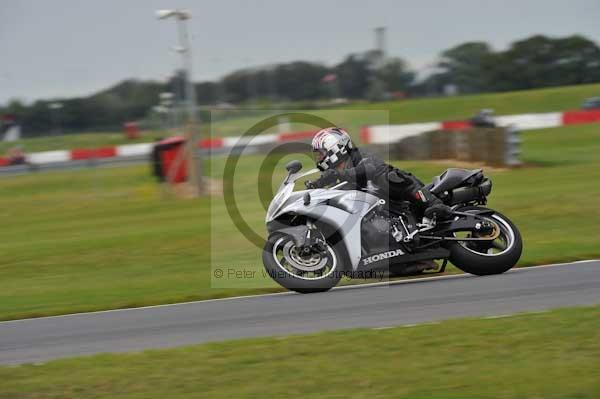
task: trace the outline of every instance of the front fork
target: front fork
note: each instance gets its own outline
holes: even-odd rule
[[[327,246],[326,241],[323,235],[318,228],[312,221],[308,220],[306,224],[307,226],[307,230],[305,238],[303,245],[299,248],[300,252],[305,256],[309,255],[316,252],[322,255],[327,255]]]

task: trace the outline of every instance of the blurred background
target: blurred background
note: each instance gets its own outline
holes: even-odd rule
[[[426,181],[452,166],[485,169],[495,182],[489,205],[511,217],[521,230],[526,244],[520,267],[600,257],[599,217],[595,199],[600,193],[600,4],[597,0],[502,2],[466,0],[453,1],[270,1],[170,2],[160,1],[45,2],[3,0],[0,11],[0,213],[4,228],[0,230],[0,320],[159,304],[279,291],[277,286],[260,273],[251,281],[215,281],[211,272],[216,266],[262,270],[260,251],[237,230],[225,209],[225,201],[237,201],[247,224],[258,234],[264,234],[264,206],[259,197],[260,186],[275,187],[283,178],[285,161],[298,157],[309,167],[307,154],[292,154],[275,159],[267,155],[284,143],[308,143],[316,126],[289,120],[290,111],[321,117],[349,130],[355,142]],[[222,197],[225,163],[230,155],[241,155],[235,175],[236,199]],[[241,137],[256,123],[274,115],[279,121],[252,139]],[[271,163],[275,173],[267,179],[259,177],[260,168]]]

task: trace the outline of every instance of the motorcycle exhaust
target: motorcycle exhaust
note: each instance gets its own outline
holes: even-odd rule
[[[462,187],[452,190],[449,194],[450,200],[450,204],[453,205],[463,203],[467,203],[476,200],[482,200],[490,194],[492,186],[491,180],[487,179],[484,182],[477,186],[473,187]]]

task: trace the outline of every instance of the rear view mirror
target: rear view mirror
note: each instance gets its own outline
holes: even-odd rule
[[[292,160],[294,161],[290,161],[286,166],[286,170],[291,174],[294,174],[298,172],[302,169],[302,164],[301,162],[297,160]]]

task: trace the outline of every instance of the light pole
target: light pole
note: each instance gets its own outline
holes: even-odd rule
[[[159,19],[175,18],[177,26],[179,42],[176,51],[181,54],[185,73],[185,92],[188,121],[188,126],[185,133],[186,141],[186,151],[188,166],[188,172],[190,180],[197,190],[200,196],[205,193],[202,177],[202,160],[198,153],[196,146],[199,141],[197,126],[198,123],[196,115],[196,96],[191,76],[192,70],[192,55],[186,21],[191,18],[191,14],[187,11],[174,9],[176,10],[159,10],[155,13]]]

